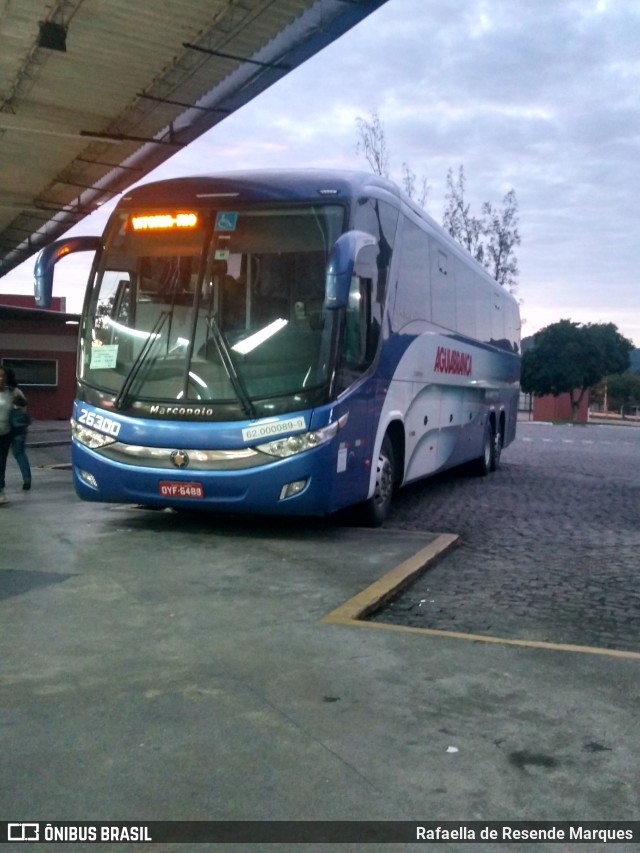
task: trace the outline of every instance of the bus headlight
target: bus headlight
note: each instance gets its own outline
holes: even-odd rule
[[[71,429],[72,437],[84,445],[92,449],[98,449],[116,442],[116,438],[104,434],[78,423],[75,419],[71,419]]]
[[[258,451],[280,458],[289,457],[314,448],[331,440],[346,423],[348,415],[344,415],[338,420],[326,427],[305,433],[275,440],[255,447]]]

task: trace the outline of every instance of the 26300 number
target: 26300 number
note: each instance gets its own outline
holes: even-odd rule
[[[119,434],[121,423],[110,418],[89,410],[81,408],[78,418],[78,422],[96,430],[115,437]]]

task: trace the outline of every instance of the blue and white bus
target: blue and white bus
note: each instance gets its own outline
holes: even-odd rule
[[[212,511],[322,516],[358,504],[367,523],[382,524],[396,487],[466,462],[483,475],[498,467],[501,452],[515,437],[519,387],[519,314],[516,300],[389,180],[369,174],[303,170],[246,172],[168,180],[139,186],[120,199],[101,237],[61,239],[42,250],[36,263],[36,298],[41,306],[51,299],[55,261],[75,251],[95,250],[79,336],[77,394],[72,417],[72,456],[74,485],[81,499]]]

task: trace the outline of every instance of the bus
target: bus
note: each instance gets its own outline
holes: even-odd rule
[[[100,237],[69,237],[43,248],[35,266],[36,303],[45,307],[51,300],[55,263],[73,252],[95,252],[83,308],[78,344],[77,393],[72,416],[72,469],[76,493],[85,500],[228,513],[327,515],[354,506],[363,522],[376,527],[384,522],[396,488],[464,463],[483,476],[498,467],[502,450],[515,439],[519,389],[520,323],[517,301],[391,181],[373,174],[312,170],[264,170],[172,179],[140,185],[122,196]]]

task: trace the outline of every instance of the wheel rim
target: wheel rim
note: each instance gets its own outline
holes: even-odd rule
[[[393,470],[391,462],[388,457],[381,453],[378,459],[376,481],[374,495],[374,500],[378,506],[383,506],[391,500],[393,489]]]
[[[491,463],[492,458],[493,442],[493,437],[492,430],[488,429],[486,433],[485,439],[484,456],[485,467],[489,467]]]
[[[499,460],[501,452],[502,446],[502,436],[500,430],[498,430],[495,435],[494,444],[494,458],[496,462]]]

